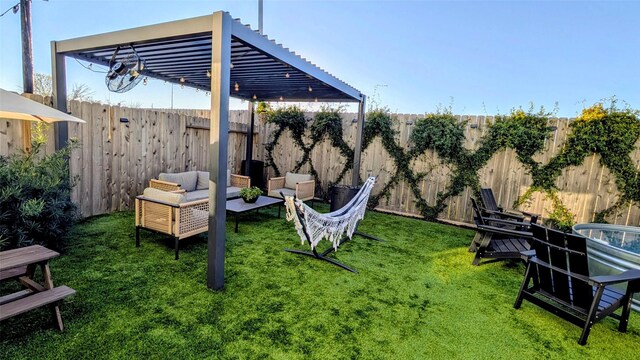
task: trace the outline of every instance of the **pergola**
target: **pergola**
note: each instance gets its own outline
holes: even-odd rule
[[[355,186],[358,181],[365,103],[366,98],[362,93],[294,53],[232,18],[229,13],[221,11],[205,16],[78,38],[51,42],[54,105],[60,110],[66,112],[66,74],[65,57],[69,57],[107,66],[116,48],[120,47],[117,59],[124,58],[134,50],[147,63],[141,75],[211,92],[210,143],[210,161],[208,166],[210,174],[207,286],[216,290],[224,287],[224,269],[226,202],[226,180],[229,102],[230,96],[250,101],[335,102],[359,102],[358,131],[354,160],[352,182]],[[68,139],[67,123],[56,123],[56,147],[64,146]]]

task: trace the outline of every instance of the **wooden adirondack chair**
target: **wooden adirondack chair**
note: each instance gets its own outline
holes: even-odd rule
[[[629,270],[617,275],[600,276],[590,277],[588,265],[586,238],[582,236],[563,233],[534,224],[531,226],[533,235],[530,251],[523,254],[527,262],[525,276],[514,306],[518,310],[525,299],[583,328],[582,333],[578,341],[579,345],[585,345],[593,324],[609,316],[619,320],[619,331],[626,333],[630,311],[633,292],[640,292],[640,270]],[[621,283],[627,283],[627,292],[621,292],[608,286]],[[613,313],[622,306],[621,316]]]
[[[493,192],[491,188],[482,188],[480,191],[482,202],[487,212],[492,213],[497,213],[501,214],[501,216],[510,218],[515,220],[522,221],[528,218],[531,223],[536,223],[539,216],[540,215],[524,211],[520,211],[506,210],[498,205],[494,196]]]
[[[482,258],[506,259],[521,259],[521,252],[529,250],[529,245],[528,240],[532,235],[529,230],[530,224],[526,222],[509,220],[499,217],[491,217],[485,209],[479,207],[475,199],[471,198],[472,206],[475,214],[474,219],[477,228],[477,232],[469,247],[469,251],[476,253],[472,263],[474,265],[479,265]]]

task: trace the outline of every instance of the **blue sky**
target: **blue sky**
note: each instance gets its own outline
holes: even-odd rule
[[[640,31],[638,25],[640,2],[480,2],[381,1],[288,1],[264,0],[264,27],[265,33],[396,112],[405,113],[434,112],[438,106],[451,104],[456,114],[489,114],[504,113],[517,106],[528,107],[530,102],[552,109],[558,101],[558,116],[574,116],[585,106],[613,95],[640,109]],[[257,0],[245,1],[114,1],[32,0],[33,42],[36,72],[50,73],[50,41],[82,36],[197,16],[223,9],[257,29]],[[148,86],[140,85],[125,95],[109,94],[104,85],[103,75],[86,70],[69,58],[68,65],[68,86],[83,83],[95,90],[94,99],[101,101],[132,103],[144,106],[169,107],[171,102],[171,85],[151,80]],[[20,16],[8,12],[0,21],[0,87],[15,91],[21,91]],[[208,108],[210,99],[201,92],[174,87],[174,108]],[[0,12],[9,8],[19,0],[0,0]],[[243,104],[236,102],[232,106],[245,108]]]

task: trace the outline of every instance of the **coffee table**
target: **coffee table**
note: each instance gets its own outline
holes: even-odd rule
[[[227,212],[235,215],[235,233],[238,233],[238,226],[239,218],[240,214],[254,210],[258,211],[259,209],[275,205],[279,206],[278,207],[278,219],[280,216],[280,205],[284,203],[283,199],[279,198],[274,198],[266,196],[260,196],[255,203],[247,203],[241,198],[227,200],[226,204],[226,208]]]

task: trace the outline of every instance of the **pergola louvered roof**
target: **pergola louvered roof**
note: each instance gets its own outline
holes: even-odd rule
[[[146,76],[207,91],[211,91],[211,80],[208,75],[212,62],[212,15],[200,17],[56,42],[56,53],[108,67],[113,53],[119,47],[117,59],[121,59],[135,51],[145,62],[146,66],[142,73]],[[230,96],[248,100],[254,98],[267,101],[360,101],[362,96],[359,91],[273,41],[235,20],[232,25],[231,33]]]

